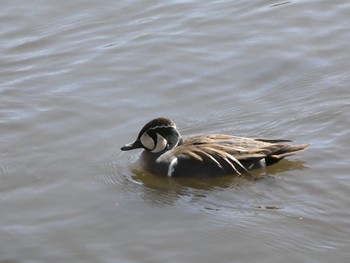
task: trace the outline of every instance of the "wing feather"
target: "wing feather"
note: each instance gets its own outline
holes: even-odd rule
[[[200,162],[205,163],[207,162],[213,164],[226,172],[230,172],[240,174],[243,172],[248,172],[249,167],[250,167],[261,160],[269,158],[280,159],[286,156],[293,155],[297,152],[304,150],[309,145],[299,145],[295,146],[287,144],[288,140],[280,140],[258,139],[218,134],[206,136],[202,135],[190,137],[175,149],[176,154],[185,156],[187,158],[192,158]]]

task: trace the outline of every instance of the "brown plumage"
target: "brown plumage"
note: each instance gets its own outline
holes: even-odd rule
[[[294,155],[306,149],[309,144],[291,145],[289,140],[274,140],[242,137],[219,134],[191,136],[186,139],[182,139],[173,122],[168,119],[163,118],[159,118],[148,123],[142,130],[134,143],[122,147],[122,150],[128,150],[141,147],[145,149],[140,158],[142,166],[147,170],[152,173],[171,176],[211,176],[229,174],[239,174],[247,172],[252,169],[271,165],[288,156]],[[151,145],[152,149],[146,147],[145,145]]]

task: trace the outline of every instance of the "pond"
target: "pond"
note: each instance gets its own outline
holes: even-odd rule
[[[350,37],[350,3],[346,1],[175,1],[31,1],[3,1],[0,16],[0,69],[0,154],[0,262],[202,262],[347,262],[350,257],[350,201],[349,196],[350,182],[348,153],[350,149],[349,119],[350,115],[349,71]],[[162,115],[174,120],[182,135],[221,133],[241,136],[290,139],[297,144],[311,143],[309,150],[262,170],[256,170],[253,177],[245,175],[210,178],[167,178],[151,175],[134,165],[141,151],[121,152],[120,147],[133,140],[146,122]]]

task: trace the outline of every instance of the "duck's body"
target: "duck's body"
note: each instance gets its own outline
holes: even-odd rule
[[[252,169],[267,166],[275,163],[287,156],[294,155],[306,149],[308,144],[296,145],[288,144],[289,140],[274,140],[250,138],[219,134],[193,136],[183,139],[177,130],[175,125],[171,120],[164,118],[159,118],[149,122],[141,131],[136,141],[123,147],[122,150],[130,150],[136,148],[144,148],[140,158],[140,163],[142,167],[151,173],[159,175],[172,176],[212,176],[245,173]]]

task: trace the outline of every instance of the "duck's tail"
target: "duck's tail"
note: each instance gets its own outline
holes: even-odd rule
[[[291,156],[299,153],[305,150],[310,145],[308,144],[295,145],[285,144],[276,144],[277,148],[277,150],[270,155],[265,158],[266,162],[266,165],[270,165],[275,163],[288,156]]]

